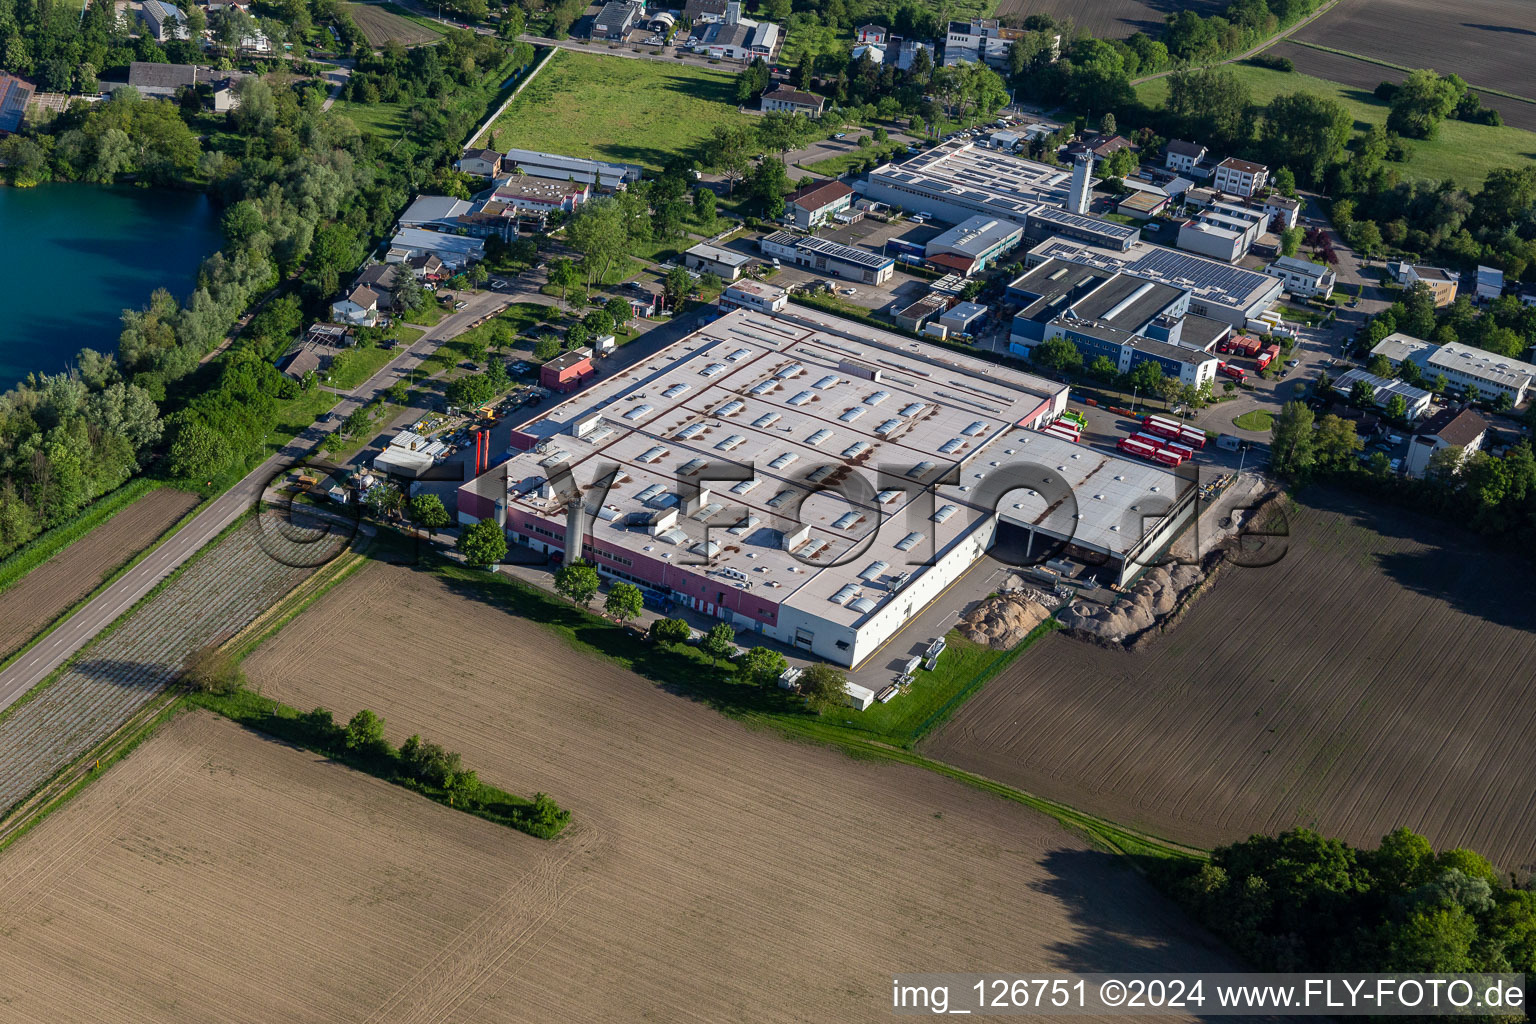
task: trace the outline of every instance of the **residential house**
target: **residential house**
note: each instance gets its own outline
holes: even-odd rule
[[[1170,140],[1165,147],[1165,167],[1179,173],[1192,172],[1207,157],[1208,149],[1199,143],[1180,140]]]
[[[139,13],[141,19],[144,24],[146,34],[161,43],[178,39],[186,39],[189,35],[186,16],[178,7],[163,0],[143,0]]]
[[[296,380],[300,380],[311,372],[323,374],[337,353],[355,343],[350,328],[335,324],[316,323],[312,325],[301,340],[274,363],[279,371]]]
[[[353,325],[374,326],[378,320],[380,295],[367,285],[358,284],[343,297],[333,302],[331,308],[333,320]]]
[[[193,65],[141,62],[130,63],[127,85],[132,87],[145,97],[162,98],[173,98],[180,89],[194,87],[208,75],[209,69]]]
[[[870,44],[855,45],[851,52],[852,59],[856,63],[867,54],[872,62],[877,65],[883,65],[886,57],[885,47]]]
[[[741,16],[739,0],[728,0],[726,13],[723,20],[705,25],[688,40],[691,48],[714,59],[748,60],[759,56],[770,61],[780,48],[782,40],[779,25],[769,22],[761,22]]]
[[[856,40],[862,44],[871,44],[883,47],[888,44],[890,37],[888,30],[883,26],[872,24],[867,24],[857,27],[856,32]]]
[[[800,187],[785,197],[785,220],[800,228],[813,230],[830,220],[839,212],[850,208],[854,194],[852,187],[838,180],[812,182]]]
[[[1498,268],[1479,265],[1476,271],[1476,297],[1481,300],[1490,301],[1501,296],[1505,286],[1505,278],[1503,272]]]
[[[1118,135],[1106,135],[1096,132],[1087,132],[1070,142],[1060,151],[1063,162],[1070,162],[1082,154],[1089,154],[1096,160],[1101,160],[1122,149],[1136,149],[1130,140]]]
[[[429,253],[421,253],[407,258],[403,263],[420,279],[425,282],[439,282],[447,277],[445,265],[436,255]]]
[[[1424,265],[1414,265],[1403,262],[1388,264],[1388,269],[1394,276],[1398,284],[1405,288],[1409,288],[1418,283],[1424,284],[1431,290],[1436,308],[1451,305],[1456,300],[1459,284],[1459,275],[1448,269]]]
[[[1274,193],[1264,198],[1262,208],[1269,218],[1271,230],[1286,230],[1296,227],[1299,221],[1299,215],[1302,204],[1296,199]]]
[[[823,97],[794,89],[785,85],[779,85],[772,90],[764,92],[761,98],[760,109],[765,112],[780,110],[795,113],[802,113],[814,119],[820,117],[824,109],[825,101]]]
[[[1218,191],[1245,197],[1253,197],[1263,190],[1267,182],[1268,170],[1266,166],[1232,157],[1228,157],[1216,165],[1212,183]]]
[[[1457,462],[1458,468],[1465,459],[1479,450],[1486,439],[1488,424],[1487,420],[1474,410],[1468,409],[1459,410],[1445,409],[1424,424],[1420,431],[1410,442],[1403,469],[1409,476],[1417,478],[1424,476],[1435,453],[1443,449],[1453,447],[1461,449]]]
[[[930,63],[933,64],[934,52],[934,45],[930,42],[907,39],[902,41],[897,49],[896,67],[900,70],[905,71],[910,70],[919,52],[926,52]]]
[[[479,177],[492,178],[501,173],[502,154],[493,149],[467,148],[455,165],[456,170]]]
[[[687,0],[683,10],[684,17],[695,26],[723,20],[727,10],[727,0]]]
[[[1326,266],[1295,256],[1281,256],[1266,268],[1266,273],[1279,278],[1284,282],[1286,290],[1298,297],[1329,299],[1336,283],[1336,274]]]
[[[390,263],[370,264],[358,276],[356,284],[369,288],[377,295],[379,310],[394,310],[394,291],[400,276],[409,270],[402,270],[402,264]]]
[[[218,113],[226,113],[238,107],[240,100],[239,94],[234,87],[233,80],[227,80],[221,84],[215,87],[212,94],[213,110]]]
[[[664,307],[664,296],[661,291],[640,287],[628,292],[624,297],[629,304],[634,317],[653,317],[659,314]]]
[[[35,88],[31,83],[12,75],[0,73],[0,135],[19,131],[25,118],[26,110],[35,93]]]
[[[604,5],[594,20],[591,32],[591,38],[618,41],[624,40],[642,12],[642,6],[629,0],[612,0]]]

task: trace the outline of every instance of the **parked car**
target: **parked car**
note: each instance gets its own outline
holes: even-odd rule
[[[845,132],[837,132],[832,135],[832,139],[842,139],[846,137],[847,133]]]
[[[467,307],[467,302],[463,300],[456,301],[453,307],[455,311],[461,311]]]

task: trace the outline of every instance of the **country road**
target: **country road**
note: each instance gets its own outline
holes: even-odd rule
[[[502,310],[532,282],[523,282],[518,290],[507,292],[484,291],[471,296],[465,309],[446,317],[367,381],[340,399],[330,418],[312,425],[204,508],[189,523],[105,589],[0,673],[0,711],[7,707],[60,666],[255,503],[269,480],[306,455],[353,410],[363,405],[422,362],[443,342],[466,330],[477,321]]]
[[[1310,15],[1287,28],[1264,40],[1240,54],[1211,64],[1188,68],[1174,68],[1130,80],[1129,84],[1133,86],[1161,78],[1182,70],[1198,70],[1205,67],[1212,67],[1239,62],[1257,54],[1284,40],[1334,7],[1340,0],[1329,0]]]

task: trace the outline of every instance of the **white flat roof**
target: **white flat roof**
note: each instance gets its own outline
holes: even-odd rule
[[[532,451],[514,453],[505,465],[508,525],[517,530],[519,509],[563,523],[564,499],[539,495],[555,465],[566,464],[594,513],[593,538],[598,545],[684,566],[707,551],[711,560],[689,568],[735,587],[750,582],[770,601],[793,604],[831,621],[854,626],[896,591],[900,573],[920,574],[930,553],[942,553],[991,519],[992,510],[967,504],[977,473],[1000,461],[1002,439],[1024,433],[1013,425],[1044,413],[1065,387],[1041,378],[809,310],[775,315],[735,309],[649,358],[599,382],[516,429],[540,441]],[[698,482],[705,463],[723,464],[745,479],[702,482],[717,510],[698,520],[678,505],[680,481]],[[628,525],[630,514],[678,508],[677,534],[656,536]],[[961,479],[938,487],[932,510],[923,509],[923,489],[953,471]],[[808,526],[807,540],[794,554],[782,548],[782,536]],[[478,494],[501,489],[501,475],[490,473],[469,485]],[[606,477],[614,466],[623,476],[605,495],[588,486]],[[597,413],[603,421],[580,440],[568,431]],[[880,370],[878,382],[850,371],[855,366]],[[840,482],[852,500],[823,490]],[[935,523],[934,512],[950,504],[954,508]],[[883,466],[899,484],[876,475]]]
[[[687,249],[687,253],[700,258],[734,267],[743,265],[753,260],[753,256],[733,250],[723,248],[706,243],[699,243]]]
[[[1022,237],[1022,227],[1015,223],[981,215],[977,215],[931,239],[925,246],[927,253],[946,251],[976,258],[995,247]]]
[[[869,180],[931,196],[936,199],[960,199],[975,204],[984,204],[1010,216],[1027,215],[1030,210],[1040,205],[1060,206],[1068,200],[1072,170],[1005,154],[997,150],[979,147],[967,141],[952,141],[930,149],[899,164],[887,164],[870,171]]]

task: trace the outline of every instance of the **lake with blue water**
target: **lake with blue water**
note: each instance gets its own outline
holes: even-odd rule
[[[0,391],[8,388],[33,371],[56,373],[70,365],[81,348],[116,353],[122,309],[143,307],[156,287],[165,286],[181,302],[191,293],[200,261],[220,248],[219,210],[205,194],[172,190],[63,184],[51,184],[27,189],[0,187]]]

